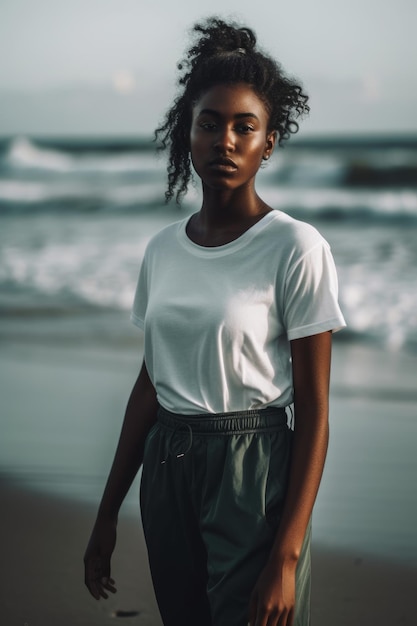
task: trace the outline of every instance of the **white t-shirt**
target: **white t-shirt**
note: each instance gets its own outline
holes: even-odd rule
[[[192,242],[185,232],[188,218],[165,228],[148,243],[141,269],[131,318],[145,333],[145,362],[160,404],[166,409],[180,414],[215,413],[259,408],[270,406],[286,407],[293,401],[292,377],[289,341],[346,326],[337,301],[337,277],[329,245],[312,225],[298,221],[279,211],[271,211],[236,240],[218,247],[203,247]]]

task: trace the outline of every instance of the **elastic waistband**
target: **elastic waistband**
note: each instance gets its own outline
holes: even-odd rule
[[[287,415],[284,408],[270,407],[259,409],[211,414],[206,414],[184,415],[173,413],[159,406],[158,415],[158,421],[166,428],[176,431],[179,427],[184,426],[195,434],[204,435],[209,435],[215,433],[221,435],[239,434],[258,432],[273,432],[287,427]]]

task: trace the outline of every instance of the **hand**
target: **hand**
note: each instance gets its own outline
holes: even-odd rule
[[[112,521],[100,521],[95,524],[84,556],[85,576],[85,583],[91,594],[95,599],[108,598],[108,592],[116,593],[115,581],[110,576],[110,561],[116,542],[116,523]]]
[[[290,560],[279,567],[269,562],[262,572],[251,595],[249,614],[249,626],[292,626],[294,618],[295,602],[295,586],[296,560]]]

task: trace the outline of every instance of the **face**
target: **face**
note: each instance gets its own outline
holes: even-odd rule
[[[192,162],[195,170],[206,186],[216,189],[235,189],[239,187],[252,185],[263,159],[269,158],[275,143],[275,131],[268,131],[269,117],[265,105],[249,85],[242,83],[230,85],[216,85],[203,94],[193,108],[190,141]]]

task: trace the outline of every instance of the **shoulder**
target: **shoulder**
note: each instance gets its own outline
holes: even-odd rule
[[[315,227],[308,223],[294,218],[285,213],[275,210],[274,213],[274,219],[271,221],[270,236],[280,245],[287,255],[299,257],[319,246],[329,247],[329,244]]]
[[[146,247],[145,256],[146,257],[163,252],[167,247],[175,243],[177,239],[177,233],[182,226],[189,218],[187,218],[174,222],[164,227],[151,237]]]

